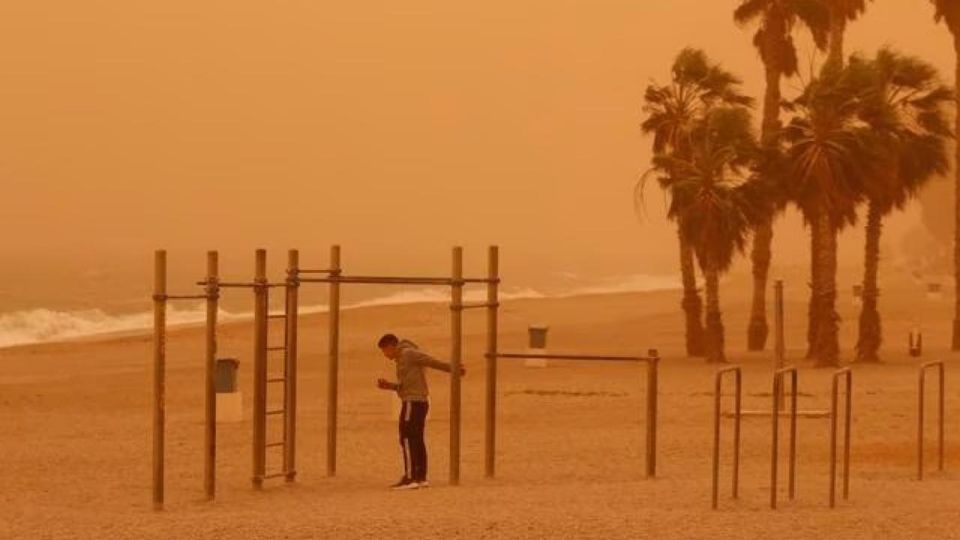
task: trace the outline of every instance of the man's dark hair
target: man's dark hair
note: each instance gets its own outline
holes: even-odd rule
[[[397,336],[393,334],[387,333],[380,338],[378,342],[378,347],[381,348],[388,346],[394,346],[398,344],[399,340]]]

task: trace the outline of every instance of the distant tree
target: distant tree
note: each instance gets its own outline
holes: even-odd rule
[[[954,245],[955,301],[955,305],[952,338],[952,350],[960,352],[960,145],[956,145],[955,149],[954,172],[955,176]],[[955,65],[956,80],[954,84],[956,88],[960,88],[960,0],[930,0],[935,8],[935,20],[944,22],[951,33],[954,41]],[[954,132],[960,134],[960,113],[956,114]],[[957,109],[960,110],[960,102]]]
[[[694,250],[705,278],[706,292],[706,351],[708,361],[714,363],[725,362],[725,338],[719,302],[719,276],[729,269],[736,254],[743,251],[753,227],[767,212],[767,195],[761,187],[761,182],[749,179],[750,168],[756,158],[757,146],[752,130],[749,111],[745,107],[719,106],[707,111],[705,115],[696,121],[689,135],[689,144],[684,152],[672,152],[654,157],[654,169],[661,174],[661,183],[668,189],[670,196],[669,215],[680,224],[680,235]]]
[[[822,0],[742,0],[734,13],[734,19],[739,25],[756,23],[758,27],[752,41],[758,50],[765,69],[765,88],[761,136],[761,144],[768,148],[776,144],[780,127],[781,90],[780,86],[781,78],[795,76],[798,68],[797,52],[793,37],[797,26],[803,26],[810,31],[817,47],[824,50],[827,46],[830,14]],[[766,315],[766,291],[772,254],[773,226],[774,212],[768,218],[760,221],[754,234],[751,256],[754,282],[753,297],[748,334],[748,349],[754,351],[764,350],[768,334],[768,325]]]
[[[864,187],[868,203],[862,300],[857,349],[857,362],[879,362],[878,352],[882,341],[881,317],[877,308],[879,291],[877,281],[882,220],[896,209],[900,209],[915,196],[924,184],[935,175],[944,174],[948,168],[946,144],[952,134],[946,114],[946,106],[955,100],[953,90],[941,84],[936,68],[918,58],[901,55],[888,48],[883,48],[871,59],[855,56],[850,61],[848,70],[856,85],[865,89],[861,106],[861,118],[868,123],[878,137],[883,165]]]
[[[688,48],[681,51],[674,61],[671,71],[671,81],[665,85],[650,84],[645,92],[643,109],[645,116],[642,126],[644,133],[653,135],[653,151],[655,156],[672,155],[677,158],[689,156],[692,149],[691,132],[695,125],[704,118],[712,107],[726,105],[749,105],[752,100],[740,93],[741,80],[711,61],[703,51]],[[683,223],[678,220],[678,233],[683,291],[682,306],[685,314],[686,330],[686,348],[688,356],[701,356],[705,353],[704,333],[702,321],[702,301],[697,288],[693,248],[682,233]],[[637,190],[641,197],[644,181],[638,183]]]

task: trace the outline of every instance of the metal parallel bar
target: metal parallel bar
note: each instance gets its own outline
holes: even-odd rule
[[[830,418],[830,410],[810,410],[804,411],[798,410],[796,415],[799,419],[800,417],[811,418]],[[771,416],[771,411],[767,410],[744,410],[740,413],[742,417],[767,417]],[[781,417],[789,417],[792,413],[781,409],[777,414]],[[725,412],[721,415],[725,417],[730,417],[732,413]]]
[[[268,443],[266,444],[266,448],[270,448],[281,447],[285,446],[285,442],[281,441],[280,442]]]
[[[285,313],[283,314],[271,314],[266,317],[269,319],[286,319],[287,315]]]
[[[773,379],[772,406],[772,437],[770,505],[772,509],[777,509],[777,498],[779,443],[779,401],[778,397],[783,388],[783,381],[784,375],[789,374],[791,378],[790,438],[788,472],[788,493],[791,500],[795,498],[796,425],[797,413],[798,381],[798,372],[796,367],[787,367],[775,371]]]
[[[259,478],[261,485],[263,480],[267,480],[276,478],[285,477],[292,473],[288,472],[281,472],[279,473],[274,473],[261,475]]]
[[[329,274],[335,272],[331,269],[297,269],[297,274]]]
[[[418,285],[461,286],[465,284],[484,283],[489,283],[489,278],[466,278],[456,279],[437,277],[412,277],[374,276],[344,276],[331,272],[330,277],[322,278],[299,278],[300,283],[332,283],[375,284]]]
[[[496,358],[515,359],[539,358],[555,360],[571,360],[594,361],[611,361],[634,362],[652,362],[658,360],[652,357],[630,356],[614,356],[592,355],[568,354],[556,354],[550,353],[542,354],[520,353],[497,353]]]
[[[831,398],[830,437],[830,471],[829,504],[831,508],[835,508],[836,492],[837,430],[840,411],[839,406],[839,392],[840,378],[845,379],[844,439],[843,491],[844,500],[848,498],[849,488],[849,453],[852,388],[852,371],[848,368],[844,368],[834,373],[832,381]]]
[[[153,509],[158,511],[163,509],[164,499],[165,418],[165,345],[166,315],[166,250],[155,251],[154,264],[154,321],[153,354],[154,365],[153,390],[154,403],[153,412],[152,493]]]
[[[715,376],[714,395],[714,415],[713,422],[714,430],[712,490],[712,508],[717,510],[719,494],[719,470],[721,427],[720,422],[721,402],[724,374],[733,372],[735,379],[735,416],[733,468],[733,498],[738,498],[739,457],[740,437],[741,384],[742,375],[740,366],[732,366],[718,370]]]
[[[282,351],[286,350],[286,346],[271,346],[266,348],[267,351],[271,352],[278,351]]]
[[[274,377],[266,379],[269,384],[270,383],[285,382],[287,379],[284,377]]]
[[[296,463],[297,381],[298,355],[299,285],[299,251],[289,249],[288,254],[285,312],[285,326],[284,407],[288,412],[285,417],[284,439],[287,443],[284,452],[284,470],[287,471],[286,482],[292,482],[295,478]]]
[[[265,467],[266,421],[266,394],[267,356],[266,352],[267,340],[267,322],[266,318],[269,308],[268,289],[264,286],[266,282],[266,251],[259,248],[256,252],[255,263],[255,283],[259,285],[253,289],[255,297],[254,320],[254,393],[253,450],[253,487],[261,490]]]
[[[922,481],[924,473],[924,455],[925,393],[925,381],[927,371],[931,368],[936,368],[939,377],[938,384],[939,393],[938,398],[938,470],[942,471],[944,467],[944,439],[945,403],[944,398],[945,380],[945,365],[943,361],[936,361],[922,364],[919,369],[918,416],[917,439],[917,479]]]
[[[497,246],[489,246],[488,251],[488,274],[486,310],[486,340],[485,363],[486,374],[485,387],[485,428],[484,451],[485,476],[492,479],[495,475],[496,430],[497,357],[498,339],[498,300],[499,250]]]
[[[259,288],[269,288],[286,287],[285,283],[271,283],[267,281],[265,276],[264,278],[264,282],[259,284],[255,282],[248,283],[242,282],[219,282],[218,285],[221,288],[248,288],[252,289]],[[198,281],[195,285],[202,286],[207,286],[207,281]]]
[[[285,413],[285,409],[277,409],[273,410],[267,410],[265,414],[269,416],[274,415],[284,414]]]
[[[648,353],[647,368],[646,424],[645,445],[646,449],[645,464],[645,477],[650,478],[656,477],[657,463],[657,434],[658,412],[658,386],[659,354],[656,349],[650,349]]]
[[[219,290],[217,285],[219,272],[218,255],[217,251],[208,251],[207,256],[207,265],[206,306],[206,343],[204,392],[205,396],[205,435],[204,442],[205,448],[204,483],[206,496],[209,501],[215,498],[216,443],[216,390],[215,385],[217,345],[217,325]]]
[[[498,307],[495,305],[491,306],[490,302],[484,302],[480,303],[465,303],[458,306],[451,306],[451,308],[456,309],[466,310],[473,309],[484,309],[492,307]]]
[[[339,341],[340,296],[339,281],[329,281],[329,309],[328,322],[329,326],[328,353],[328,381],[327,404],[327,464],[327,476],[333,477],[336,473],[338,381]],[[340,246],[333,245],[330,251],[330,261],[331,275],[338,278],[341,272],[340,261],[341,254]]]
[[[449,480],[450,484],[455,486],[459,484],[460,470],[461,414],[461,374],[462,334],[462,311],[458,309],[451,309],[451,351],[450,355],[451,373],[450,390],[451,394],[450,409],[450,441]],[[462,277],[463,269],[463,250],[460,246],[452,248],[451,289],[451,307],[462,305],[463,287]]]
[[[784,285],[782,280],[775,281],[775,341],[774,370],[783,369],[785,362],[784,311]],[[785,403],[785,396],[781,386],[781,393],[778,397],[778,403],[779,409],[783,410]]]

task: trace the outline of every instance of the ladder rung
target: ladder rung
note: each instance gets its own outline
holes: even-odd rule
[[[282,477],[288,476],[286,475],[289,473],[282,472],[278,473],[268,474],[261,477],[264,480]]]
[[[285,382],[287,378],[283,377],[275,377],[273,378],[268,378],[267,381],[269,383]]]
[[[267,316],[268,319],[281,319],[286,318],[286,314],[272,314]]]
[[[266,444],[266,448],[279,447],[281,447],[285,445],[285,441],[282,441],[278,442],[270,443]]]
[[[269,351],[281,351],[286,350],[286,347],[284,346],[278,346],[274,347],[267,347],[266,350]]]
[[[266,411],[266,415],[274,415],[286,413],[284,409],[278,409],[274,410]]]

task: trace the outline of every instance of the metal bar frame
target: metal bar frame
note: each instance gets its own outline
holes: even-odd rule
[[[262,489],[265,474],[266,443],[267,338],[269,302],[266,273],[266,250],[258,249],[255,255],[255,272],[254,283],[258,285],[254,289],[254,395],[253,418],[253,445],[252,462],[253,466],[252,483],[254,489],[258,490]]]
[[[284,408],[286,412],[284,420],[284,469],[286,482],[294,482],[296,475],[296,435],[298,343],[299,297],[299,250],[292,249],[288,251],[285,310],[284,393]]]
[[[449,462],[449,483],[455,486],[459,484],[460,472],[461,414],[461,369],[462,341],[463,251],[461,246],[452,248],[451,273],[451,301],[450,305],[451,343],[450,362],[451,366],[449,435],[450,439],[449,448],[450,457]]]
[[[924,453],[925,381],[927,371],[932,368],[937,368],[939,382],[938,387],[938,471],[944,471],[944,457],[945,441],[944,436],[945,414],[945,363],[941,361],[935,361],[922,364],[919,369],[918,416],[917,439],[917,480],[922,481],[924,477]]]
[[[154,511],[163,510],[164,497],[165,420],[165,384],[166,304],[167,266],[165,250],[156,250],[154,257],[154,293],[153,297],[154,309],[153,362],[154,366],[153,381],[153,437],[152,460],[152,499]]]
[[[327,404],[326,471],[328,477],[336,476],[337,446],[338,393],[340,309],[340,283],[339,279],[341,272],[341,252],[339,244],[330,247],[329,264],[331,280],[325,280],[329,283],[328,312],[328,381]],[[299,279],[303,283],[314,281],[310,280]]]
[[[493,478],[495,474],[496,425],[498,336],[499,294],[499,246],[489,246],[488,251],[488,274],[486,308],[485,387],[484,425],[485,429],[484,444],[484,472],[486,478]]]
[[[551,354],[505,353],[490,352],[489,344],[487,358],[494,361],[499,358],[512,359],[542,358],[556,360],[587,361],[614,361],[640,363],[645,363],[647,367],[646,371],[645,434],[645,477],[650,478],[656,477],[657,457],[658,379],[659,357],[657,349],[649,349],[647,356],[615,356],[572,354]],[[495,392],[496,383],[488,381],[487,396],[489,417],[486,422],[488,433],[488,443],[485,449],[485,461],[488,465],[489,477],[492,477],[495,452],[495,406],[491,398],[490,391]],[[496,377],[496,369],[490,370],[488,366],[487,378]]]
[[[778,397],[783,387],[783,380],[786,375],[790,374],[791,382],[790,437],[789,442],[788,491],[790,501],[795,499],[796,443],[798,380],[798,371],[796,367],[785,367],[774,372],[772,398],[772,437],[771,470],[770,503],[771,509],[777,509],[777,504],[779,441],[779,401]]]
[[[738,498],[741,427],[742,377],[742,369],[738,366],[730,366],[717,371],[715,376],[714,395],[714,409],[713,422],[714,430],[713,453],[712,486],[712,507],[715,511],[718,507],[719,489],[719,469],[721,426],[721,403],[724,375],[731,372],[734,376],[735,386],[733,460],[732,498]]]
[[[830,508],[834,508],[836,499],[836,488],[837,434],[839,411],[839,393],[840,379],[844,380],[845,395],[844,412],[843,480],[842,496],[845,501],[849,498],[850,448],[851,423],[852,411],[852,371],[848,368],[844,368],[835,372],[832,379],[830,429],[830,473],[829,504]]]
[[[217,320],[219,305],[219,289],[218,285],[219,275],[218,253],[210,250],[207,254],[207,283],[205,287],[206,305],[205,348],[205,371],[204,392],[205,400],[204,479],[205,495],[208,500],[214,500],[216,489],[216,445],[217,437],[216,414],[216,390],[215,386],[217,346]]]

